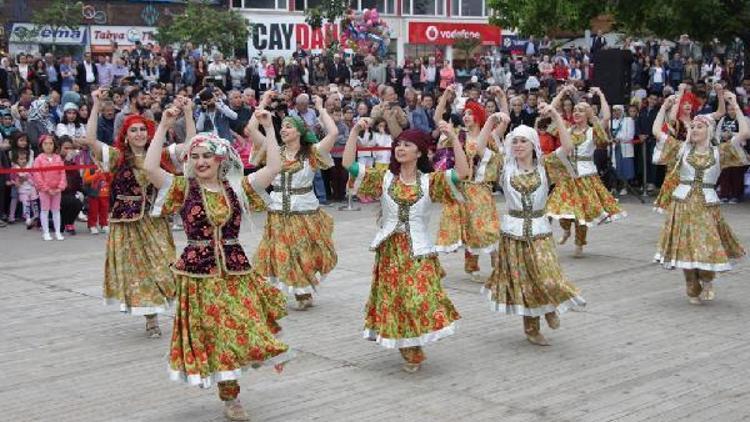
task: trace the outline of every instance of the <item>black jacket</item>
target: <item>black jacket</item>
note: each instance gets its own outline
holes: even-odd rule
[[[76,83],[82,90],[86,86],[88,86],[88,82],[86,80],[86,72],[85,67],[83,61],[77,65],[76,69],[77,73],[76,78]],[[98,83],[98,69],[95,63],[92,62],[91,65],[93,71],[94,77],[94,83]]]

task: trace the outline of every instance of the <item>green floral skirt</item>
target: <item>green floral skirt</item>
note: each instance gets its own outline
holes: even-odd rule
[[[626,213],[620,206],[612,195],[602,183],[597,174],[578,178],[565,177],[559,180],[548,200],[546,208],[547,215],[556,219],[574,219],[578,225],[594,226],[602,222],[613,221],[625,217]]]
[[[719,206],[705,206],[702,194],[691,194],[685,201],[672,200],[669,206],[665,223],[662,229],[654,260],[667,268],[696,269],[720,272],[732,269],[731,260],[738,259],[745,255],[745,251],[722,216]]]
[[[146,216],[139,220],[132,222],[111,223],[107,243],[103,295],[106,303],[120,305],[120,311],[137,315],[157,314],[166,312],[175,294],[174,276],[169,266],[175,259],[175,248],[171,230],[166,219]]]
[[[314,293],[317,285],[337,265],[337,257],[332,239],[333,229],[333,218],[322,210],[308,214],[287,214],[268,212],[264,233],[255,255],[254,268],[261,274],[267,276],[272,283],[285,292],[298,295]]]
[[[436,256],[414,258],[410,257],[409,236],[404,233],[395,233],[378,247],[373,272],[373,279],[369,299],[366,305],[364,338],[375,341],[382,346],[388,348],[399,348],[421,346],[455,333],[456,322],[460,317],[454,306],[443,290],[441,280],[445,274]]]
[[[551,236],[529,240],[519,240],[503,235],[499,245],[499,264],[483,287],[482,292],[490,302],[492,310],[510,315],[539,316],[553,312],[560,314],[575,306],[584,306],[586,302],[578,294],[576,287],[566,279],[559,263],[554,243]]]
[[[184,381],[191,385],[210,387],[214,382],[237,380],[243,371],[269,364],[280,365],[291,358],[287,345],[279,341],[274,335],[280,331],[277,321],[286,315],[286,298],[279,290],[267,283],[261,275],[254,272],[241,276],[198,278],[176,275],[178,305],[175,316],[170,350],[169,365],[170,379]]]

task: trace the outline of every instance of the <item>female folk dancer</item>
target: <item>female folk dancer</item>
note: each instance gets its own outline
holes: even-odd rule
[[[609,141],[605,130],[610,118],[610,109],[605,97],[599,88],[591,88],[591,94],[598,97],[601,105],[602,117],[601,121],[595,116],[592,107],[584,102],[578,102],[573,108],[573,123],[569,128],[558,126],[559,131],[568,130],[574,147],[570,154],[569,161],[573,171],[572,175],[568,175],[557,182],[547,204],[547,215],[560,221],[563,232],[558,244],[564,244],[571,235],[571,227],[575,222],[575,257],[582,257],[588,228],[601,223],[612,221],[627,216],[615,199],[602,183],[593,160],[594,151],[598,145],[606,145]],[[576,89],[567,85],[550,104],[557,109],[557,105],[565,95],[571,95]]]
[[[726,168],[747,165],[748,159],[743,147],[750,134],[747,119],[739,119],[739,132],[729,141],[717,146],[710,144],[715,122],[709,115],[697,115],[693,119],[684,141],[663,133],[665,114],[676,102],[675,96],[671,96],[665,100],[654,122],[653,133],[657,140],[653,161],[656,165],[667,165],[670,176],[674,174],[679,181],[671,194],[671,203],[666,205],[667,218],[661,232],[654,260],[669,269],[680,268],[684,271],[688,298],[692,305],[715,299],[715,294],[712,282],[716,273],[731,270],[731,260],[741,258],[746,253],[721,215],[718,197],[715,188],[721,170]],[[724,93],[724,97],[732,108],[738,107],[736,97],[731,93]]]
[[[499,252],[499,263],[482,289],[494,311],[523,316],[524,330],[529,342],[543,346],[550,345],[540,331],[540,316],[544,315],[549,327],[555,329],[559,327],[559,315],[573,306],[582,306],[586,303],[577,293],[576,288],[565,277],[560,266],[552,236],[551,225],[545,214],[550,178],[555,174],[568,171],[571,167],[567,157],[574,148],[569,133],[564,130],[559,131],[561,146],[554,152],[546,156],[542,154],[538,134],[533,128],[521,124],[505,137],[503,150],[504,158],[501,173],[501,185],[505,194],[507,211],[503,214]],[[505,130],[510,119],[505,113],[497,113],[490,118],[484,127],[478,145],[478,152],[482,152],[496,124],[495,132],[499,138]],[[563,119],[552,106],[543,106],[541,116],[549,116],[558,127],[564,125]]]
[[[324,107],[321,97],[314,97],[315,106],[326,135],[320,142],[311,128],[307,127],[304,121],[296,116],[289,116],[283,120],[280,134],[283,145],[281,149],[282,169],[273,181],[264,233],[254,259],[254,265],[257,271],[266,276],[281,289],[295,296],[298,310],[304,310],[312,306],[312,295],[319,281],[315,274],[320,273],[320,282],[336,266],[337,258],[332,239],[333,219],[322,210],[313,189],[313,180],[316,172],[331,167],[333,163],[330,153],[338,134],[337,126]],[[259,130],[257,119],[252,118],[248,124],[247,130],[255,142],[264,137]],[[263,96],[260,108],[264,109],[271,101],[273,93]],[[264,145],[256,145],[256,151],[262,151]]]
[[[460,317],[441,286],[444,273],[428,233],[429,208],[432,202],[450,203],[461,198],[455,185],[462,178],[468,176],[469,170],[463,150],[450,125],[444,122],[440,124],[440,131],[451,139],[455,157],[455,168],[441,172],[432,172],[428,156],[430,135],[417,129],[409,129],[400,133],[393,143],[390,169],[365,168],[355,163],[357,138],[369,125],[369,119],[361,119],[350,133],[343,156],[343,163],[354,179],[354,189],[369,197],[380,198],[382,210],[379,229],[370,247],[376,252],[371,289],[365,312],[364,338],[375,341],[385,348],[398,348],[405,362],[403,369],[408,372],[416,372],[425,358],[422,346],[454,333],[456,322]]]
[[[465,255],[464,271],[476,282],[480,282],[478,256],[483,253],[490,254],[493,268],[497,258],[496,250],[500,229],[500,222],[492,193],[492,185],[497,179],[499,162],[497,154],[489,148],[485,148],[481,155],[477,151],[477,139],[486,119],[486,111],[478,102],[466,102],[463,119],[466,130],[458,134],[470,167],[470,179],[459,181],[458,188],[465,202],[448,202],[443,206],[437,238],[437,250],[441,252],[453,252],[463,246]],[[440,143],[435,161],[446,161],[444,157],[448,155],[447,164],[442,169],[452,168],[451,147],[444,142],[448,139],[444,138]],[[435,113],[437,125],[443,121],[443,115],[448,97],[453,95],[452,86],[441,97]]]
[[[107,242],[104,285],[104,298],[106,304],[119,304],[121,312],[146,316],[146,335],[153,338],[161,336],[157,315],[166,311],[175,294],[173,274],[168,267],[175,257],[175,247],[167,218],[154,218],[149,215],[155,190],[149,181],[143,167],[146,150],[155,132],[155,122],[135,114],[126,117],[116,139],[114,149],[96,139],[98,118],[105,89],[92,92],[93,104],[87,125],[87,134],[85,142],[93,156],[101,165],[103,171],[112,173],[111,191],[110,230]],[[195,133],[191,113],[186,112],[186,124],[188,132]]]
[[[171,268],[175,274],[178,303],[175,314],[169,361],[169,372],[172,379],[207,388],[217,381],[220,399],[225,402],[225,415],[229,420],[238,421],[250,420],[237,398],[240,388],[237,380],[245,369],[271,363],[279,366],[289,358],[288,347],[273,336],[281,329],[276,321],[285,315],[285,297],[252,268],[238,238],[243,217],[251,209],[264,209],[265,189],[279,172],[281,164],[269,111],[260,111],[258,118],[268,134],[265,141],[267,165],[248,177],[243,176],[243,165],[239,156],[228,141],[207,133],[198,134],[190,139],[185,154],[184,176],[173,176],[159,167],[162,144],[169,129],[174,123],[180,111],[175,107],[170,107],[165,112],[148,151],[144,165],[150,181],[159,191],[152,211],[154,215],[163,216],[177,212],[181,213],[188,244]]]

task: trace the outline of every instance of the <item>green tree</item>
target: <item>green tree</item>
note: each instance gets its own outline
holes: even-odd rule
[[[605,2],[594,0],[488,0],[487,4],[493,13],[490,17],[490,22],[503,28],[515,29],[523,35],[529,35],[542,36],[558,30],[567,30],[580,31],[587,28],[591,19],[597,16],[602,12]]]
[[[737,35],[744,40],[746,45],[750,45],[750,0],[699,0],[695,1],[673,0],[606,0],[602,1],[592,0],[488,0],[488,6],[494,12],[490,19],[493,24],[510,29],[516,28],[522,35],[547,35],[557,30],[580,31],[589,28],[591,19],[605,14],[613,16],[616,29],[635,35],[652,35],[663,38],[675,38],[684,33],[689,34],[692,39],[705,42],[717,38],[723,41],[729,41]]]
[[[39,33],[43,28],[47,27],[51,30],[53,39],[52,46],[54,52],[56,48],[57,35],[60,30],[77,30],[83,21],[82,8],[84,7],[80,1],[62,0],[53,0],[49,6],[35,10],[32,14],[31,21],[34,25],[33,33],[29,34],[32,37]]]
[[[333,24],[338,19],[344,16],[349,7],[349,0],[323,0],[322,4],[319,6],[307,9],[304,11],[305,15],[305,22],[314,29],[318,29],[323,26],[324,20],[328,23]]]
[[[235,48],[240,48],[245,45],[252,29],[250,22],[236,11],[220,9],[211,6],[205,2],[188,4],[183,14],[173,16],[171,20],[159,26],[155,38],[160,45],[189,42],[206,50],[215,48],[226,55],[231,55]]]
[[[459,50],[463,53],[464,63],[464,68],[468,70],[470,66],[471,55],[481,43],[481,41],[479,38],[469,37],[463,37],[459,38],[456,38],[453,45]]]

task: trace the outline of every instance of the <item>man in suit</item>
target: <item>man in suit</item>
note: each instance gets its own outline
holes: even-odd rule
[[[339,85],[342,84],[348,84],[350,77],[349,70],[345,63],[341,60],[341,56],[339,54],[335,54],[333,60],[333,62],[328,69],[328,74],[329,82]]]
[[[79,63],[76,69],[77,70],[76,81],[80,89],[82,94],[90,94],[90,84],[98,83],[98,70],[96,64],[93,63],[91,59],[91,53],[87,52],[84,55],[84,59]]]
[[[603,33],[600,29],[592,41],[591,51],[592,55],[596,55],[597,52],[604,48],[607,44],[607,42],[603,35]]]

